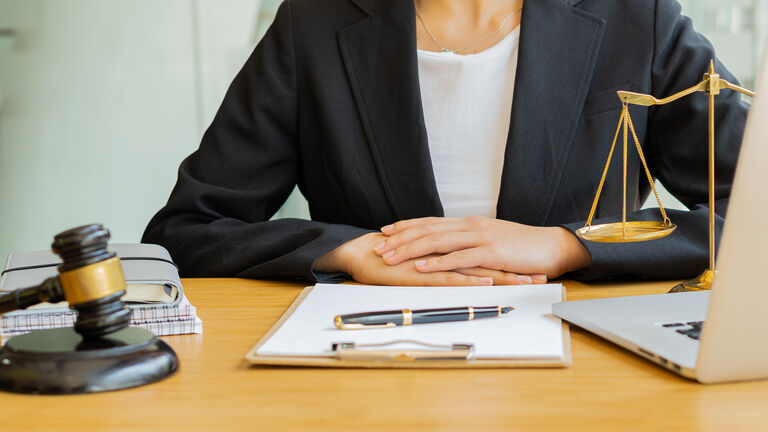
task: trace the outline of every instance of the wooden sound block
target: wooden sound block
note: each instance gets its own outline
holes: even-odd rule
[[[72,394],[102,392],[144,385],[161,380],[173,374],[178,368],[178,359],[174,351],[164,342],[147,330],[132,327],[128,327],[98,339],[86,340],[72,328],[64,328],[35,331],[11,338],[0,351],[0,390],[18,393],[39,394]]]

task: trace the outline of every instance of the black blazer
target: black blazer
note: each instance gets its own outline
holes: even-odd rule
[[[418,81],[413,0],[286,0],[279,9],[275,21],[235,79],[198,150],[181,163],[177,183],[166,205],[150,222],[142,240],[167,246],[184,276],[293,277],[331,281],[340,275],[313,274],[312,262],[347,240],[395,221],[443,213],[430,162]],[[700,82],[714,53],[710,44],[692,28],[675,0],[528,0],[523,10],[516,84],[496,217],[531,225],[581,227],[588,215],[622,108],[615,91],[621,89],[666,96]],[[689,278],[707,267],[707,96],[699,94],[659,108],[633,107],[631,113],[652,173],[692,211],[668,213],[679,228],[665,239],[633,244],[603,244],[584,242],[594,262],[583,278],[631,275]],[[717,100],[717,227],[721,227],[748,108],[734,91],[725,91]],[[598,211],[598,223],[621,215],[621,165],[618,151]],[[297,183],[308,202],[313,221],[290,219],[269,221]],[[648,182],[636,155],[629,161],[628,204],[636,211],[649,192]],[[659,219],[658,209],[632,212],[632,219]],[[715,68],[726,79],[736,81],[718,61]]]

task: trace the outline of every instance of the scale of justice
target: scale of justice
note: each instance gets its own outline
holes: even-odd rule
[[[690,88],[665,98],[658,99],[650,95],[624,91],[616,92],[623,105],[618,125],[602,176],[585,226],[575,231],[584,240],[597,242],[618,243],[647,241],[662,238],[672,233],[677,227],[668,217],[654,185],[654,180],[649,170],[629,113],[629,105],[650,106],[667,104],[695,93],[703,92],[707,94],[709,103],[708,118],[709,134],[708,138],[709,228],[709,267],[697,277],[677,285],[669,292],[678,292],[710,290],[715,273],[715,182],[715,98],[724,89],[730,89],[754,98],[755,93],[722,79],[715,72],[713,59],[702,82]],[[626,221],[628,137],[630,131],[635,145],[661,214],[662,221]],[[623,132],[623,198],[622,221],[592,226],[592,221],[596,211],[620,132]]]

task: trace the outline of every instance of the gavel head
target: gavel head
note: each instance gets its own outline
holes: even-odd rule
[[[131,312],[120,299],[125,293],[126,284],[119,258],[107,250],[107,242],[110,237],[109,231],[99,224],[93,224],[67,230],[55,236],[51,249],[62,258],[63,262],[58,268],[60,282],[64,296],[71,308],[78,312],[74,328],[81,335],[87,339],[97,338],[124,328],[130,324]]]

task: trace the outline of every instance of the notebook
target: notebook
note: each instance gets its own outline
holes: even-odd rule
[[[353,345],[359,350],[373,348],[377,351],[402,352],[441,350],[449,350],[456,346],[471,347],[471,353],[460,362],[451,362],[433,366],[455,367],[480,366],[493,367],[516,366],[566,366],[570,364],[570,348],[562,322],[551,313],[551,305],[563,300],[564,290],[561,284],[521,286],[463,287],[409,287],[319,284],[305,290],[283,317],[246,357],[253,364],[268,364],[366,367],[365,362],[346,363],[339,355],[338,345]],[[423,324],[382,329],[342,330],[335,327],[333,320],[336,315],[379,310],[440,308],[468,306],[512,306],[516,309],[497,318],[486,318],[469,321]],[[393,363],[373,362],[374,367],[399,367]],[[416,367],[426,364],[421,362],[409,362]]]
[[[197,315],[196,309],[185,296],[177,268],[166,249],[158,245],[146,244],[110,244],[108,249],[120,257],[127,285],[126,294],[123,299],[132,311],[132,325],[150,330],[158,336],[193,333],[202,333],[202,322]],[[57,267],[62,260],[50,250],[12,252],[8,257],[0,278],[0,294],[39,284],[46,278],[57,275]],[[77,314],[69,308],[65,301],[57,304],[44,303],[24,310],[11,312],[0,317],[0,338],[3,342],[11,337],[34,330],[72,326]]]

